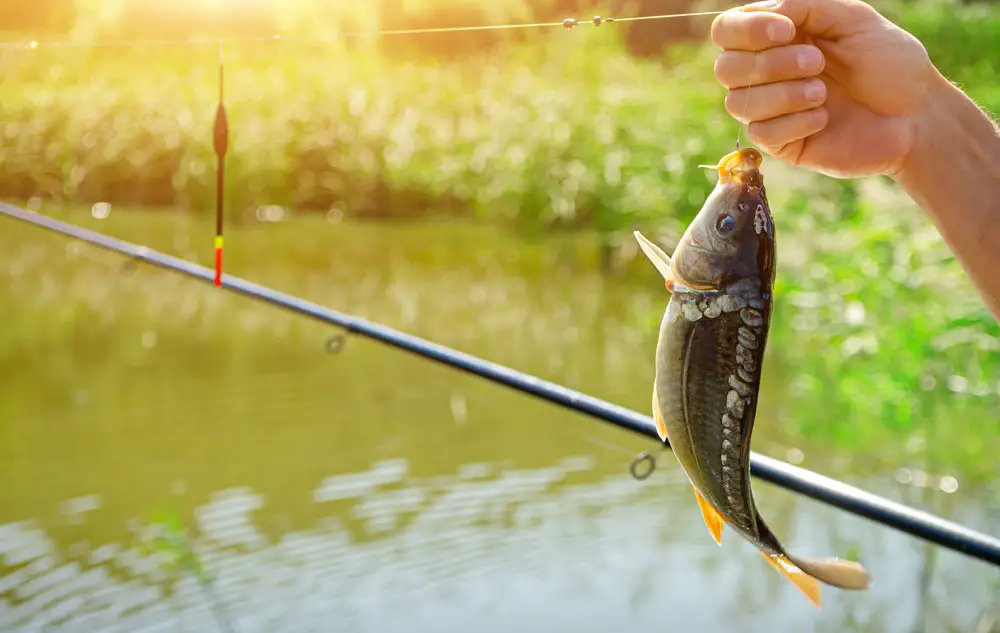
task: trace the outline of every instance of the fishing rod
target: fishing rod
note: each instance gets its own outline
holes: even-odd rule
[[[542,379],[423,339],[356,316],[350,315],[229,275],[224,275],[219,286],[223,289],[300,314],[497,383],[660,442],[653,421],[650,417]],[[931,514],[879,496],[833,479],[751,451],[750,462],[751,474],[757,478],[984,562],[1000,567],[1000,540]],[[0,214],[177,273],[209,283],[215,283],[214,271],[194,263],[11,205],[0,201]]]

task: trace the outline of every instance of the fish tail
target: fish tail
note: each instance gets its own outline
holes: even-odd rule
[[[847,590],[864,590],[870,586],[870,576],[863,566],[856,562],[837,558],[815,559],[798,558],[788,554],[787,559],[794,565],[804,572],[826,584]]]
[[[819,581],[790,561],[788,557],[778,554],[773,555],[765,552],[761,552],[764,558],[783,576],[808,598],[812,604],[818,608],[822,608],[821,599],[821,587]]]

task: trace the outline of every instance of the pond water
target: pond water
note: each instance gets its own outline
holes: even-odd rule
[[[859,555],[875,579],[870,592],[824,591],[824,610],[816,610],[747,544],[728,532],[719,548],[706,531],[690,488],[668,452],[653,477],[638,483],[627,474],[628,461],[651,442],[537,400],[365,339],[351,337],[337,355],[323,351],[334,328],[154,268],[126,266],[120,257],[5,220],[0,225],[0,301],[4,314],[0,348],[0,631],[564,631],[676,630],[803,631],[987,631],[999,575],[991,567],[767,485],[754,486],[761,513],[788,546],[804,555]],[[647,413],[657,319],[667,298],[658,286],[595,274],[565,242],[514,246],[510,238],[488,229],[440,225],[358,226],[317,220],[234,225],[227,237],[228,272],[469,352]],[[853,467],[848,456],[783,433],[768,423],[786,379],[772,370],[761,403],[754,448],[991,533],[1000,515],[972,485],[947,494],[918,470],[923,487],[901,486],[898,472],[870,472]],[[71,216],[74,221],[202,263],[211,257],[211,222],[166,214],[114,213],[106,218]],[[177,515],[213,584],[201,586],[194,574],[163,567],[141,544],[145,524],[159,512]]]

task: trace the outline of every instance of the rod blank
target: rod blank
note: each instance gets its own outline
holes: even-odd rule
[[[657,441],[658,437],[653,421],[650,417],[521,372],[422,339],[355,316],[347,315],[239,278],[223,275],[223,288],[333,325],[509,387],[590,416]],[[752,452],[750,459],[752,476],[982,561],[1000,566],[1000,539],[978,532],[956,523],[884,498],[819,474]],[[214,271],[190,262],[0,202],[0,214],[77,239],[159,267],[210,283],[214,282]]]

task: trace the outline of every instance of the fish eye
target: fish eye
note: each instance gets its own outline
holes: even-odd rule
[[[724,214],[717,219],[716,225],[716,229],[719,235],[724,237],[733,231],[736,225],[736,220],[732,215]]]

